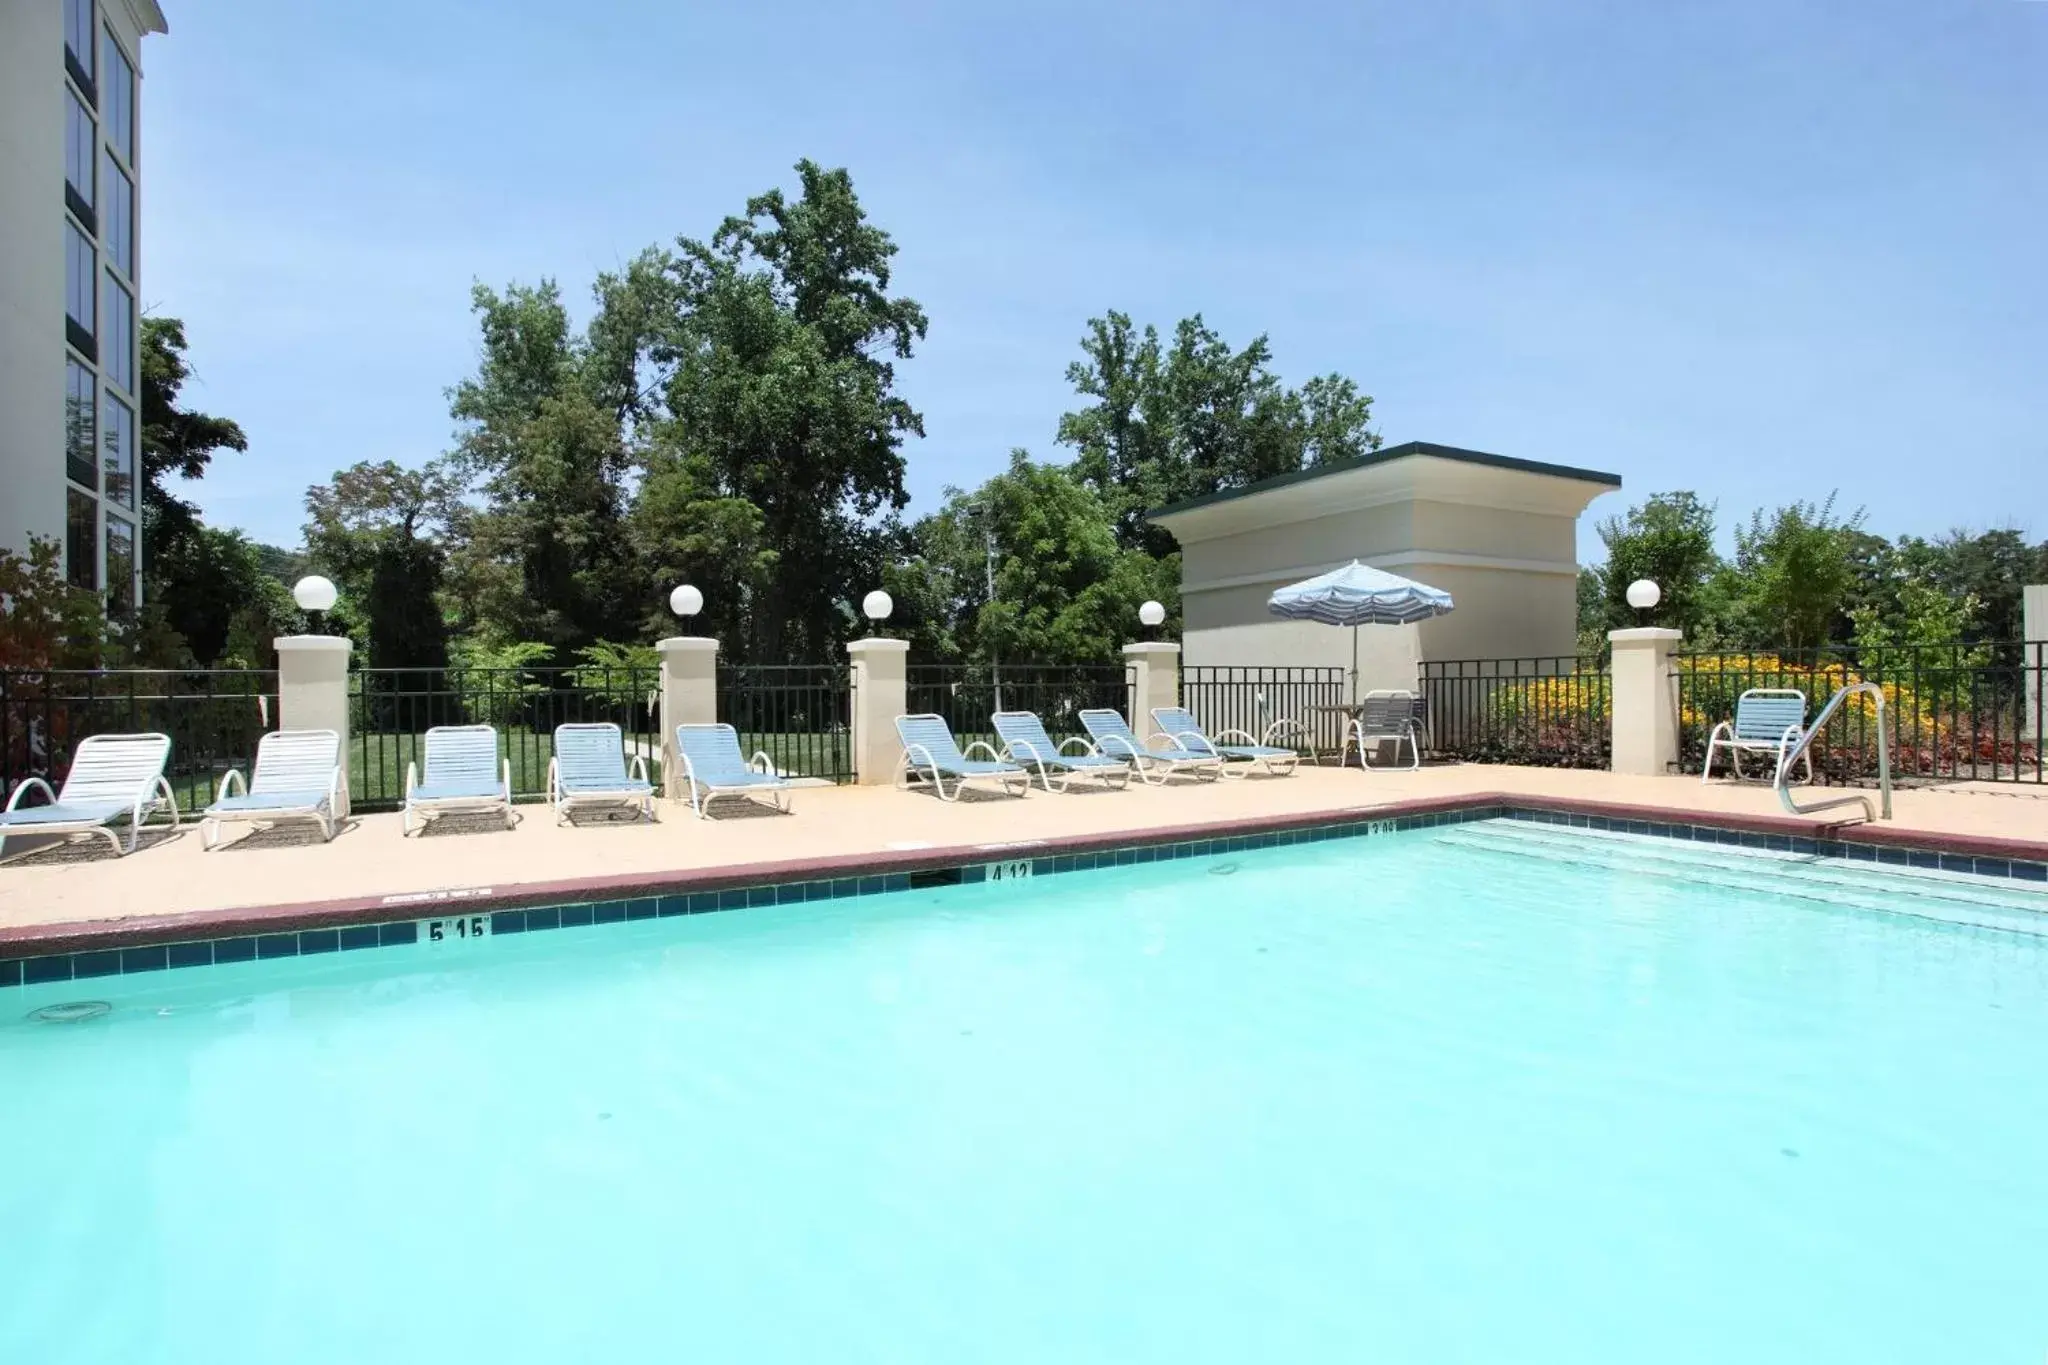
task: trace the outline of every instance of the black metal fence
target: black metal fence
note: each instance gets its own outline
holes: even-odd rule
[[[1612,679],[1598,656],[1543,656],[1488,660],[1430,661],[1421,664],[1421,687],[1428,714],[1428,743],[1433,754],[1469,761],[1562,767],[1606,768],[1611,760]]]
[[[645,756],[651,777],[659,783],[659,671],[653,668],[569,667],[515,668],[363,669],[350,674],[351,734],[349,756],[351,800],[356,809],[388,808],[403,803],[408,765],[422,761],[424,732],[433,726],[487,723],[498,727],[505,758],[510,762],[514,797],[543,798],[555,727],[565,723],[609,721],[621,727],[629,755]]]
[[[1732,718],[1741,692],[1754,688],[1790,688],[1806,694],[1809,718],[1815,718],[1837,692],[1859,680],[1877,684],[1885,694],[1884,723],[1895,780],[1935,784],[1962,781],[2044,783],[2041,746],[2048,709],[2048,643],[1826,649],[1795,654],[1692,653],[1674,659],[1683,768],[1698,772],[1713,726]],[[1878,763],[1878,710],[1870,697],[1849,697],[1812,746],[1816,777],[1826,783],[1863,784],[1875,781]]]
[[[213,799],[219,778],[232,768],[249,769],[259,737],[276,722],[277,676],[274,670],[0,670],[0,789],[10,796],[19,781],[38,776],[58,788],[80,740],[101,733],[165,733],[172,741],[166,773],[182,813],[207,805]]]
[[[736,727],[745,753],[764,752],[782,774],[848,782],[855,778],[851,734],[853,695],[852,670],[847,665],[722,665],[717,672],[717,711],[720,719]]]
[[[1130,671],[1122,665],[973,664],[911,665],[907,669],[907,709],[912,713],[935,713],[945,718],[962,747],[978,738],[1000,749],[990,717],[997,711],[1031,711],[1038,715],[1055,741],[1084,732],[1078,712],[1093,708],[1111,708],[1127,714],[1132,701]]]
[[[1262,741],[1277,720],[1296,720],[1306,727],[1307,741],[1300,747],[1335,753],[1343,743],[1346,670],[1334,667],[1188,666],[1181,672],[1181,701],[1210,734],[1239,729]],[[1302,732],[1290,729],[1275,742],[1298,742]]]

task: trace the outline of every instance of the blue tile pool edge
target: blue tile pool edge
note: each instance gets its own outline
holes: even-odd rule
[[[767,882],[703,891],[625,897],[473,912],[490,919],[492,937],[746,908],[883,894],[989,880],[991,870],[1028,862],[1033,877],[1404,832],[1496,818],[1901,866],[1920,865],[2033,883],[2048,883],[2048,863],[1955,854],[1737,830],[1722,826],[1635,819],[1513,805],[1477,806],[1164,842],[1134,843],[1069,853],[1017,851],[1010,859],[982,850],[976,860],[913,871]],[[445,915],[212,938],[153,945],[86,949],[73,952],[0,959],[0,989],[189,967],[219,965],[416,943],[422,920],[468,918],[453,908]]]

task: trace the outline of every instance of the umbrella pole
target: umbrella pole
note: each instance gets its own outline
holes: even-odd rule
[[[1359,627],[1355,625],[1351,628],[1353,633],[1352,646],[1352,657],[1350,675],[1351,689],[1351,701],[1354,706],[1358,703],[1359,695],[1359,675],[1358,652]]]

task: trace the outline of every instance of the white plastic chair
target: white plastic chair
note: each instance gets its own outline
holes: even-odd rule
[[[422,829],[427,821],[444,813],[501,811],[506,828],[514,826],[509,760],[499,759],[497,729],[487,724],[432,727],[425,734],[423,744],[424,777],[416,763],[408,762],[401,834],[412,834],[416,819]]]
[[[331,729],[269,732],[259,740],[253,772],[247,779],[239,769],[229,771],[219,782],[216,800],[201,813],[202,848],[210,851],[218,846],[220,826],[227,821],[272,822],[288,819],[311,819],[320,826],[323,840],[331,840],[341,801],[340,735]]]
[[[9,835],[56,835],[99,834],[107,837],[118,855],[134,851],[142,824],[158,809],[168,809],[173,830],[180,823],[175,797],[163,774],[172,744],[168,736],[158,733],[94,735],[79,743],[60,789],[53,794],[45,779],[31,777],[17,784],[0,819],[0,851]],[[41,790],[49,804],[25,808],[20,803],[32,790]],[[125,815],[128,819],[128,836],[125,848],[110,824]]]
[[[1733,720],[1719,723],[1710,734],[1702,775],[1702,784],[1708,783],[1717,750],[1728,750],[1730,766],[1737,781],[1745,777],[1741,764],[1742,753],[1767,753],[1776,760],[1772,776],[1774,783],[1782,771],[1788,755],[1806,735],[1807,697],[1800,689],[1755,688],[1744,691],[1738,699]],[[1808,784],[1814,780],[1810,748],[1802,754]]]
[[[629,772],[621,727],[608,722],[562,724],[555,728],[547,778],[547,796],[559,823],[567,822],[578,805],[627,806],[636,807],[644,820],[655,820],[653,793],[645,755],[634,754]]]

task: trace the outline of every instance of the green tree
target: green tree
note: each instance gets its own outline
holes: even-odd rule
[[[1818,504],[1794,501],[1768,516],[1759,508],[1747,525],[1736,527],[1734,564],[1739,620],[1751,644],[1795,652],[1815,649],[1849,636],[1845,612],[1857,580],[1854,555],[1865,514],[1860,510],[1844,519],[1834,513],[1835,494]]]
[[[1148,509],[1332,461],[1355,458],[1380,447],[1380,437],[1370,429],[1371,401],[1351,380],[1335,374],[1314,377],[1298,390],[1289,390],[1270,369],[1271,349],[1264,335],[1237,351],[1197,315],[1181,321],[1168,348],[1150,325],[1139,331],[1127,315],[1115,311],[1091,320],[1081,344],[1084,358],[1069,365],[1068,380],[1090,404],[1062,416],[1057,439],[1077,451],[1073,470],[1107,506],[1120,544],[1164,556],[1175,548],[1172,537],[1143,519]]]
[[[309,562],[331,577],[340,589],[342,613],[359,639],[367,665],[379,668],[443,668],[448,664],[450,628],[439,596],[448,554],[442,541],[454,493],[444,468],[436,463],[414,470],[387,461],[362,462],[336,473],[331,483],[308,489],[304,532]]]
[[[1704,588],[1721,562],[1714,544],[1715,522],[1713,509],[1687,490],[1653,495],[1624,516],[1608,518],[1597,527],[1608,556],[1598,572],[1599,608],[1595,618],[1604,643],[1604,631],[1646,623],[1626,599],[1627,586],[1642,578],[1658,583],[1661,595],[1659,605],[1649,613],[1651,623],[1684,631],[1690,640],[1700,637],[1705,618]]]
[[[71,587],[64,571],[61,543],[53,539],[31,536],[26,555],[0,546],[0,669],[91,668],[101,665],[105,626],[102,605],[96,594]]]
[[[511,286],[502,295],[480,284],[471,291],[483,343],[478,373],[451,390],[451,414],[460,425],[449,471],[459,484],[474,485],[481,504],[452,503],[452,575],[475,628],[496,641],[531,640],[566,649],[625,634],[638,623],[647,586],[636,571],[626,530],[625,477],[631,465],[618,410],[601,402],[586,341],[574,332],[553,281],[535,287]]]
[[[1111,663],[1137,628],[1137,608],[1147,597],[1177,604],[1177,564],[1119,546],[1108,509],[1066,466],[1033,463],[1025,451],[1016,450],[1007,469],[972,492],[949,488],[943,509],[919,521],[910,531],[917,558],[891,572],[887,582],[898,601],[898,617],[923,657]],[[989,597],[989,547],[993,537],[995,596]]]
[[[203,478],[216,452],[248,450],[247,437],[235,422],[180,406],[182,391],[194,373],[187,359],[188,342],[181,320],[169,317],[145,317],[140,327],[141,471],[144,600],[148,617],[140,634],[152,641],[147,662],[177,663],[184,654],[201,663],[214,663],[225,646],[238,608],[260,606],[234,585],[246,584],[245,541],[227,542],[204,531],[196,507],[173,492],[170,480]],[[164,624],[184,638],[181,643],[153,628]]]
[[[675,252],[651,251],[599,285],[600,313],[590,332],[598,388],[628,423],[648,473],[633,518],[636,544],[697,577],[716,577],[706,610],[737,630],[726,636],[731,657],[781,662],[826,657],[850,629],[838,607],[855,583],[876,583],[896,534],[893,518],[905,506],[903,442],[924,432],[922,417],[896,391],[896,366],[927,332],[926,314],[913,300],[889,294],[895,242],[867,220],[846,170],[827,170],[807,160],[796,165],[801,191],[793,201],[777,189],[754,197],[707,240],[679,239]]]
[[[208,526],[194,518],[157,550],[157,571],[164,588],[160,596],[146,603],[140,633],[171,632],[134,651],[144,663],[165,666],[188,663],[260,669],[274,665],[273,639],[300,629],[303,619],[286,587],[264,571],[257,547],[239,531]]]

